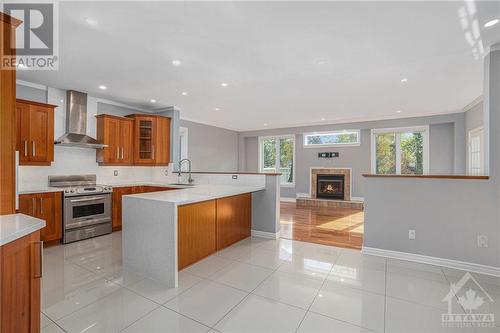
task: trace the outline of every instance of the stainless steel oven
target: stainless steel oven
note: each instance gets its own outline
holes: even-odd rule
[[[111,193],[104,194],[68,197],[64,197],[64,230],[63,243],[67,243],[100,235],[112,232]]]
[[[105,234],[112,232],[112,187],[104,185],[96,185],[95,181],[96,179],[95,175],[78,175],[74,176],[49,176],[49,185],[54,186],[63,187],[63,243],[68,243]]]
[[[105,194],[84,196],[66,197],[64,200],[64,224],[65,229],[71,229],[83,227],[94,224],[104,223],[111,221],[111,193]]]

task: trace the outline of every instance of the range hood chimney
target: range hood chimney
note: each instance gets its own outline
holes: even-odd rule
[[[98,141],[86,134],[87,122],[87,94],[71,90],[67,90],[66,107],[66,130],[65,134],[55,141],[55,144],[63,146],[67,146],[85,148],[101,149],[107,147],[107,145],[100,144]]]

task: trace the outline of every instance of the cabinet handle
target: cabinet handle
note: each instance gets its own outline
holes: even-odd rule
[[[32,216],[35,216],[36,212],[36,201],[35,197],[32,197]]]
[[[155,147],[156,146],[152,145],[152,158],[154,161],[155,157]]]
[[[116,149],[116,158],[119,159],[120,159],[120,149],[118,146]]]
[[[43,199],[44,198],[40,197],[40,215],[43,215]]]
[[[32,155],[33,157],[36,156],[36,145],[35,141],[32,141]]]
[[[26,140],[24,140],[24,156],[27,157],[28,155],[28,141]]]
[[[124,157],[124,147],[122,147],[121,150],[121,158],[123,161]]]
[[[34,278],[42,278],[43,274],[43,246],[44,242],[42,241],[37,241],[39,242],[35,242],[39,245],[39,264],[40,262],[38,274],[35,275]]]

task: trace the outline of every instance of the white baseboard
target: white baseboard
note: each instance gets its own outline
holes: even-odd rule
[[[297,192],[296,195],[297,198],[310,198],[310,194],[308,193]]]
[[[279,239],[280,237],[280,232],[275,233],[259,231],[257,230],[251,230],[251,236],[256,237],[264,238],[269,239]]]
[[[285,202],[296,202],[296,198],[284,197],[280,197],[280,201]]]
[[[363,202],[365,201],[364,197],[357,197],[351,196],[351,200],[354,201],[358,201]]]
[[[427,264],[435,265],[472,272],[496,276],[500,276],[500,267],[491,266],[472,263],[449,259],[428,256],[417,254],[381,249],[362,246],[362,253],[366,254],[391,258],[410,261]]]

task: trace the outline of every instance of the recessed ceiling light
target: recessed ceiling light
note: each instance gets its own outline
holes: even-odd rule
[[[397,110],[396,113],[401,113],[402,111],[401,110]]]
[[[188,92],[184,91],[181,93],[183,96],[187,96],[188,94]]]
[[[225,82],[222,82],[221,85],[222,87],[226,87],[229,85]]]
[[[173,59],[175,60],[172,60],[172,65],[176,66],[180,66],[181,65],[181,61],[177,59]]]
[[[60,99],[60,102],[63,103],[64,103],[64,99]]]
[[[326,120],[326,118],[322,117],[321,119],[322,121]]]
[[[156,103],[157,102],[156,99],[151,99],[150,102],[152,103]]]
[[[104,90],[108,89],[107,88],[105,85],[101,85],[100,84],[99,89]]]
[[[219,111],[221,109],[217,107],[214,108],[215,111]]]
[[[317,65],[325,65],[327,63],[326,60],[318,60],[317,63]]]
[[[490,20],[484,24],[484,27],[487,28],[491,27],[499,23],[500,21],[500,19],[496,18],[498,19],[494,19]]]
[[[408,82],[408,79],[407,78],[403,78],[402,77],[401,82],[404,83]]]
[[[268,124],[266,123],[264,123],[263,126],[268,126]]]
[[[85,17],[84,20],[86,24],[87,22],[87,24],[92,26],[96,26],[98,22],[96,22],[98,21],[94,19],[89,17]]]

